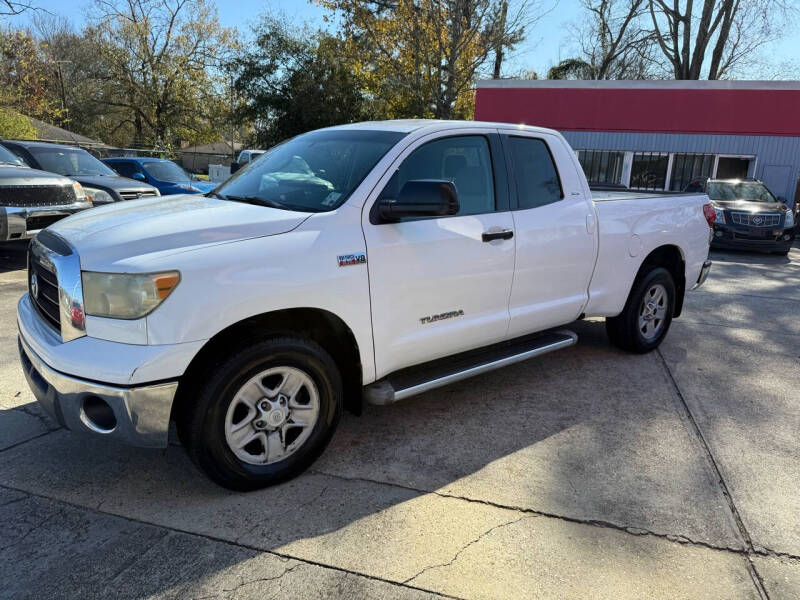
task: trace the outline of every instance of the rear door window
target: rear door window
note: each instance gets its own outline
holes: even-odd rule
[[[516,185],[518,204],[518,209],[530,209],[556,202],[563,199],[564,195],[558,173],[551,154],[547,145],[543,140],[537,138],[516,136],[511,136],[507,138],[510,153],[514,178]]]
[[[137,165],[133,163],[123,162],[118,163],[111,163],[112,168],[114,168],[121,176],[129,178],[133,178],[134,174],[141,172]]]

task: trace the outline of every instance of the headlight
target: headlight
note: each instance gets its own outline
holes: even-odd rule
[[[784,228],[790,228],[794,226],[794,216],[792,210],[789,210],[785,212]]]
[[[138,319],[150,313],[167,297],[180,281],[180,274],[176,271],[142,274],[121,274],[83,271],[82,279],[85,313],[88,315],[121,319]]]
[[[718,207],[714,206],[716,214],[714,222],[716,224],[725,224],[725,220],[724,211],[721,207]]]
[[[111,203],[115,201],[114,197],[106,191],[94,188],[84,187],[83,189],[85,193],[89,200],[93,202],[93,204],[104,204]]]
[[[74,182],[72,185],[77,201],[83,201],[87,199],[87,195],[84,189],[79,182]]]

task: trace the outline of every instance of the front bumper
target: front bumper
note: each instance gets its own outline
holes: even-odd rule
[[[18,341],[21,363],[28,383],[35,396],[47,413],[71,431],[88,433],[115,439],[122,442],[138,446],[164,448],[167,444],[170,413],[178,382],[171,382],[131,387],[116,386],[73,377],[59,372],[46,365],[20,335]]]
[[[90,202],[86,201],[59,206],[19,207],[0,206],[0,241],[27,239],[32,237],[42,229],[63,218],[82,210],[93,207]]]
[[[710,246],[720,248],[750,250],[770,252],[777,251],[785,251],[791,248],[796,236],[796,227],[786,229],[778,228],[753,228],[742,226],[715,224]]]

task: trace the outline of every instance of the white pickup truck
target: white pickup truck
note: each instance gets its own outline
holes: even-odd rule
[[[29,292],[18,302],[19,352],[30,386],[45,409],[68,429],[144,446],[165,447],[171,419],[190,457],[217,483],[236,490],[253,489],[285,480],[309,466],[329,442],[343,409],[359,412],[363,401],[384,405],[472,375],[574,344],[577,335],[559,328],[583,317],[605,317],[611,342],[636,353],[656,348],[681,310],[685,290],[700,285],[708,274],[709,225],[715,215],[705,195],[606,193],[593,198],[573,150],[556,131],[497,123],[422,121],[358,123],[311,132],[278,145],[207,196],[182,195],[133,201],[93,209],[60,221],[33,239],[29,255]]]

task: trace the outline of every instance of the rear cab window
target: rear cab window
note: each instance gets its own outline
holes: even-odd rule
[[[507,136],[505,146],[510,157],[513,184],[516,188],[517,210],[531,209],[563,200],[564,194],[560,177],[552,155],[546,142],[540,138],[523,136]]]

